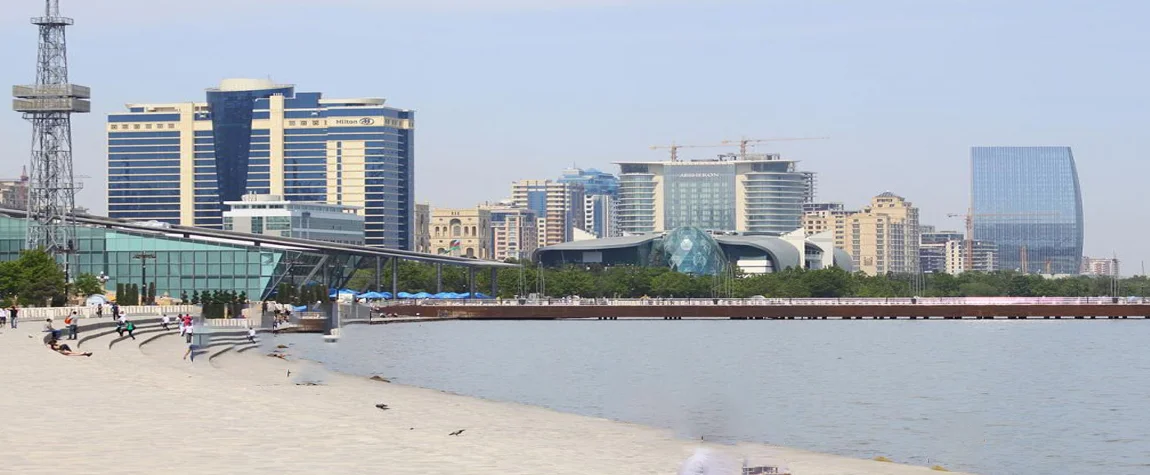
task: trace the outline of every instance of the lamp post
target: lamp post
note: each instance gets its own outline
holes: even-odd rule
[[[152,253],[147,253],[141,252],[133,255],[133,258],[142,260],[142,282],[141,289],[145,296],[149,296],[147,282],[147,259],[156,259],[156,254]],[[147,298],[139,304],[150,304],[150,302],[146,302]]]

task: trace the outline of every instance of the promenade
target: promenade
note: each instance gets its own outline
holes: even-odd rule
[[[275,349],[275,338],[264,333],[260,349],[243,353],[229,352],[213,359],[202,356],[193,363],[181,360],[185,347],[178,337],[162,334],[117,343],[109,349],[110,336],[87,340],[79,350],[95,352],[92,357],[65,357],[51,352],[43,346],[42,322],[24,320],[19,329],[0,328],[0,417],[1,474],[158,474],[169,473],[268,474],[546,474],[597,475],[676,474],[680,464],[699,447],[709,447],[734,456],[785,463],[795,475],[936,474],[927,468],[855,459],[756,444],[723,447],[678,439],[667,431],[515,404],[495,402],[333,373],[307,361],[285,360],[263,356]]]
[[[401,300],[388,303],[380,310],[398,315],[462,319],[519,320],[591,319],[643,318],[650,319],[674,319],[693,318],[750,320],[892,320],[896,319],[947,320],[1049,320],[1146,319],[1150,314],[1150,303],[1141,298],[1094,297],[1090,298],[1000,297],[978,297],[974,298],[867,298],[723,299],[676,299],[654,298],[632,299],[575,299],[571,298],[456,300]]]

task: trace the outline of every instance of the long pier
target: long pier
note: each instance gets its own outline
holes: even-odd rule
[[[1099,320],[1133,319],[1144,320],[1150,315],[1150,304],[1140,303],[964,304],[859,303],[841,304],[830,303],[812,304],[793,303],[739,304],[676,302],[667,303],[656,301],[638,305],[605,303],[595,304],[562,302],[523,304],[513,301],[508,304],[478,303],[400,303],[388,306],[384,311],[398,315],[473,320],[542,320],[587,319],[610,320],[639,318],[671,320],[690,319],[761,320]]]

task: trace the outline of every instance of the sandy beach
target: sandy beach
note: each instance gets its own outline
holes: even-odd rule
[[[94,351],[93,357],[65,357],[49,351],[42,343],[41,322],[23,321],[20,329],[0,328],[0,474],[152,474],[163,473],[336,474],[548,474],[597,475],[676,474],[681,463],[701,446],[727,454],[786,463],[794,475],[939,474],[924,467],[854,459],[766,445],[717,446],[675,438],[669,431],[515,404],[489,401],[329,372],[314,363],[267,357],[275,346],[273,336],[261,335],[265,347],[241,354],[229,353],[210,361],[204,356],[192,363],[181,359],[186,347],[177,336],[165,336],[139,347],[147,337],[121,342],[108,350],[109,336],[86,342],[81,351]]]

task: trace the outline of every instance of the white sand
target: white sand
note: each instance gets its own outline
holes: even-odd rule
[[[20,330],[0,329],[0,474],[165,474],[169,473],[238,474],[556,474],[601,475],[672,474],[700,444],[675,438],[667,431],[514,404],[494,402],[327,372],[314,364],[267,357],[268,350],[225,355],[209,363],[206,356],[193,363],[180,360],[185,348],[178,337],[165,337],[141,348],[129,340],[107,350],[108,336],[86,343],[83,350],[96,352],[92,358],[62,357],[44,348],[37,324],[26,320]],[[737,447],[709,447],[735,454],[784,461],[795,475],[938,474],[926,468],[846,458],[785,448],[750,444]],[[300,377],[323,382],[318,386],[299,386]],[[373,406],[385,402],[391,409],[384,411]],[[457,429],[466,429],[461,436],[447,436]]]

